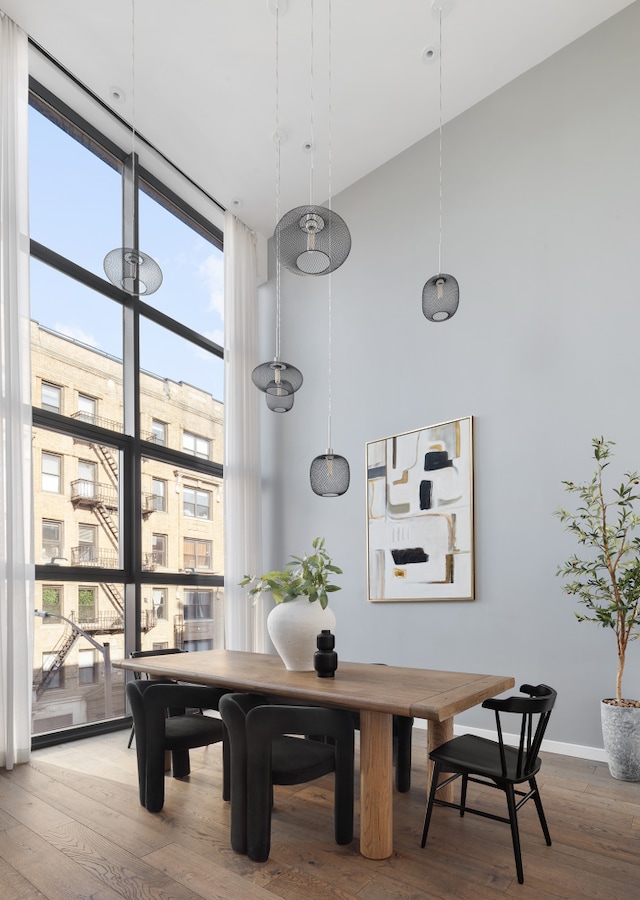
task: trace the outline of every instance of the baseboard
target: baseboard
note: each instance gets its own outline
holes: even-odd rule
[[[600,762],[608,762],[605,749],[549,740],[544,740],[541,750],[578,758]],[[454,735],[466,733],[472,734],[495,740],[498,738],[495,732],[488,729],[483,729],[454,724]],[[518,735],[504,734],[505,742],[509,744],[517,744],[519,739]],[[426,729],[427,724],[426,720],[414,719],[414,727]]]

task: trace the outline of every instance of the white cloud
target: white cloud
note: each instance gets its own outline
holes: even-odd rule
[[[199,275],[204,279],[209,296],[209,309],[214,312],[218,313],[221,319],[224,320],[224,264],[223,255],[216,253],[211,253],[200,266],[199,271]]]
[[[99,348],[100,344],[93,336],[88,334],[76,325],[67,325],[59,323],[56,323],[52,329],[59,334],[71,338],[91,347]]]
[[[224,346],[224,333],[222,329],[215,329],[206,333],[205,336],[221,346]]]

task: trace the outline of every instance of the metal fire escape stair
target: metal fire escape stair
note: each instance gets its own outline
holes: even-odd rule
[[[64,664],[66,658],[80,636],[81,632],[73,626],[71,626],[71,634],[64,633],[53,652],[55,655],[52,663],[48,668],[42,667],[38,679],[34,682],[36,689],[36,699],[40,699],[53,677],[60,669]]]

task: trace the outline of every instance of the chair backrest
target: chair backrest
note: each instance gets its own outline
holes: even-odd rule
[[[130,654],[130,658],[140,658],[173,654],[187,652],[189,651],[178,648],[163,648],[160,649],[132,651]],[[143,673],[139,672],[134,672],[134,679],[139,680],[143,679]]]
[[[500,750],[503,775],[507,775],[507,767],[500,713],[521,715],[516,774],[518,778],[525,778],[534,771],[541,744],[556,700],[557,692],[547,685],[541,684],[534,686],[522,684],[519,692],[529,695],[525,697],[511,697],[503,699],[492,698],[483,702],[482,707],[494,710]]]

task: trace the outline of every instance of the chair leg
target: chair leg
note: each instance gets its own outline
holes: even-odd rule
[[[224,801],[230,801],[231,793],[230,757],[229,736],[225,727],[223,738],[222,756],[223,768],[223,785],[222,796]]]
[[[509,814],[516,867],[518,882],[523,884],[523,872],[517,815],[516,806],[515,793],[513,785],[506,785],[505,790]]]
[[[535,776],[529,780],[529,785],[531,790],[534,791],[533,797],[547,846],[551,846],[552,843],[545,816]]]
[[[135,732],[135,727],[132,725],[131,729],[127,746],[127,749],[130,749],[131,747]]]
[[[410,791],[411,772],[412,750],[411,744],[413,719],[401,716],[395,716],[394,721],[397,730],[396,745],[396,788],[398,792],[406,792]]]
[[[188,776],[190,773],[190,759],[188,750],[172,750],[172,773],[174,778],[180,778]]]
[[[463,773],[462,778],[461,790],[460,809],[460,816],[463,818],[466,806],[466,801],[468,782],[468,775]]]
[[[435,797],[438,786],[440,771],[440,763],[436,761],[433,769],[431,786],[427,806],[421,843],[421,847],[424,848],[426,843]]]

